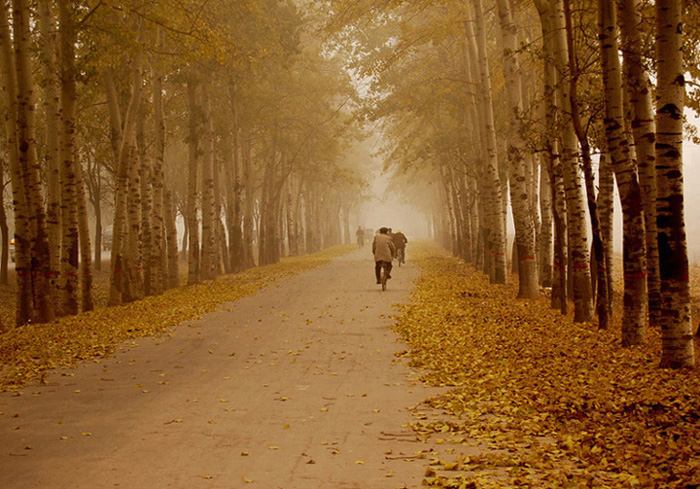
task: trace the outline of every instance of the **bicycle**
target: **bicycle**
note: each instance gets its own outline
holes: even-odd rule
[[[389,273],[388,264],[390,263],[386,262],[382,262],[381,267],[381,272],[380,281],[381,283],[382,291],[386,291],[387,284]]]

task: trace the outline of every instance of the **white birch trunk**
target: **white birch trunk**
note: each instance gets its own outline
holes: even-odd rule
[[[618,0],[620,26],[622,35],[622,50],[624,57],[625,80],[632,112],[631,126],[634,138],[634,149],[636,154],[646,234],[648,307],[650,325],[658,325],[660,316],[660,294],[659,257],[657,237],[656,210],[655,137],[655,126],[652,97],[653,87],[642,61],[642,33],[640,27],[643,21],[640,10],[641,6],[637,0]]]
[[[624,300],[622,327],[622,346],[630,346],[645,343],[647,297],[646,292],[646,256],[644,222],[640,190],[636,168],[630,153],[630,142],[625,131],[622,78],[617,39],[618,33],[617,26],[615,0],[599,0],[599,24],[601,56],[605,97],[605,128],[608,148],[619,191],[623,214]]]
[[[497,0],[498,11],[500,20],[504,60],[504,78],[508,81],[506,88],[510,110],[508,144],[507,154],[509,166],[510,197],[516,234],[517,255],[519,279],[519,298],[530,299],[538,297],[539,293],[536,253],[535,228],[530,207],[530,199],[527,174],[526,143],[523,133],[523,102],[521,96],[522,74],[517,56],[517,27],[513,21],[508,0]]]
[[[35,130],[35,102],[32,61],[31,57],[30,6],[28,0],[13,0],[13,34],[15,50],[15,64],[17,85],[17,140],[19,151],[19,162],[21,181],[25,188],[29,227],[29,243],[31,256],[29,273],[32,286],[33,321],[42,323],[54,320],[55,310],[50,285],[51,272],[43,194],[37,154]]]
[[[682,45],[683,41],[683,21],[682,14],[683,2],[679,0],[656,0],[656,51],[657,73],[656,110],[656,166],[657,188],[657,214],[662,306],[661,311],[662,352],[660,366],[666,368],[694,367],[695,360],[690,313],[689,269],[685,226],[683,184],[683,113],[685,102],[685,86]]]
[[[480,94],[482,109],[482,129],[486,145],[485,192],[487,199],[488,224],[489,228],[486,244],[493,266],[492,282],[499,284],[507,284],[507,263],[505,241],[505,224],[502,215],[503,204],[502,195],[502,184],[499,174],[498,152],[497,148],[489,66],[486,50],[486,34],[482,0],[473,0],[476,24],[476,43],[478,55],[478,65],[480,69]]]

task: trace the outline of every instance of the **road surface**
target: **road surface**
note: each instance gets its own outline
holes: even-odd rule
[[[128,342],[112,357],[50,374],[46,385],[26,387],[21,394],[0,394],[0,486],[4,489],[55,488],[174,488],[357,489],[420,487],[426,461],[415,458],[424,447],[405,425],[412,420],[411,409],[431,393],[413,378],[417,377],[395,353],[405,348],[390,329],[393,304],[407,299],[418,270],[411,263],[396,269],[385,293],[374,282],[372,257],[367,247],[333,262],[278,282],[254,295],[222,306],[219,311],[173,329],[168,335]]]

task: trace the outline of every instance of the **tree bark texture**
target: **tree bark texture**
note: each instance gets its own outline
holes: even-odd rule
[[[637,172],[630,153],[630,145],[624,126],[624,117],[622,75],[618,52],[618,33],[615,0],[599,0],[599,32],[605,101],[605,116],[604,120],[607,143],[613,169],[615,173],[623,214],[623,242],[624,294],[622,328],[622,346],[638,345],[645,342],[647,296],[646,291],[646,257],[644,219]]]
[[[566,25],[561,0],[554,0],[552,16],[553,40],[552,46],[555,64],[560,75],[558,94],[561,116],[560,120],[562,135],[561,159],[566,195],[566,200],[569,255],[571,259],[573,282],[574,318],[575,322],[591,322],[594,316],[590,267],[590,255],[588,243],[586,216],[581,177],[578,162],[579,158],[578,143],[571,117],[570,88],[568,81],[568,50],[566,36]]]
[[[689,270],[684,211],[683,178],[683,112],[685,101],[685,87],[682,45],[682,12],[683,2],[679,0],[656,0],[656,52],[657,74],[656,109],[656,138],[657,218],[660,267],[662,355],[660,366],[664,368],[694,367],[694,347],[690,317]]]
[[[486,32],[482,2],[481,0],[473,0],[475,15],[476,31],[475,36],[478,55],[478,65],[481,71],[480,76],[480,96],[484,117],[482,121],[486,147],[485,192],[486,197],[488,234],[486,243],[488,251],[493,262],[493,272],[491,277],[492,283],[507,284],[507,263],[505,243],[505,225],[502,215],[503,202],[502,197],[502,184],[499,172],[498,147],[497,148],[489,66],[486,48]]]
[[[530,299],[538,297],[539,293],[536,253],[535,228],[530,207],[530,198],[527,174],[526,143],[523,133],[523,103],[521,95],[522,74],[518,58],[517,27],[513,21],[509,0],[497,0],[503,48],[504,62],[503,66],[505,79],[509,81],[506,88],[510,109],[507,157],[509,166],[510,197],[515,228],[519,281],[519,298]]]
[[[652,92],[653,88],[642,60],[642,34],[640,28],[643,21],[638,0],[618,0],[619,19],[622,42],[621,46],[624,59],[624,78],[632,113],[631,122],[644,217],[646,237],[646,250],[648,305],[649,323],[658,326],[660,313],[660,286],[656,215],[656,201],[655,144],[656,132],[653,109]]]
[[[18,237],[17,242],[26,240],[30,257],[27,269],[19,269],[18,274],[28,273],[31,285],[32,321],[41,323],[51,321],[55,315],[54,303],[51,290],[50,274],[50,259],[44,202],[36,144],[35,125],[35,102],[32,61],[31,56],[31,35],[30,26],[31,8],[27,0],[13,0],[13,32],[16,76],[17,112],[17,140],[19,160],[20,178],[16,183],[24,186],[27,209],[28,235]]]

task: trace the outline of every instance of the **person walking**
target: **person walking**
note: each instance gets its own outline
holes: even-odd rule
[[[374,256],[375,264],[375,273],[377,284],[381,284],[381,271],[382,265],[386,267],[387,280],[391,278],[392,262],[396,250],[392,238],[388,234],[388,228],[384,227],[381,227],[378,234],[375,235],[372,245],[372,252]]]

